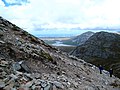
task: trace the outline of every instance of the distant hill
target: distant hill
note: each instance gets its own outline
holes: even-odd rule
[[[77,46],[82,44],[86,41],[87,41],[89,37],[90,37],[95,33],[90,31],[89,31],[87,32],[86,32],[82,34],[69,39],[70,40],[64,40],[63,42],[64,44],[73,45]]]
[[[105,71],[101,76],[97,67],[91,64],[87,63],[83,60],[70,56],[47,44],[45,42],[38,38],[32,35],[20,28],[8,21],[0,17],[0,90],[89,90],[119,90],[120,86],[120,79],[116,77],[109,77],[109,75],[107,71]]]
[[[70,53],[73,55],[79,58],[83,59],[88,62],[92,63],[96,65],[100,65],[100,64],[104,66],[106,69],[113,68],[115,71],[114,72],[116,76],[120,77],[120,35],[115,33],[101,32],[97,32],[99,33],[96,33],[92,36],[83,44],[79,46],[74,50]]]

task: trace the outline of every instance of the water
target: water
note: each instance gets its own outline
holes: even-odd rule
[[[53,44],[51,45],[56,46],[73,46],[71,45],[64,44],[60,41],[57,41]]]
[[[34,36],[41,37],[54,37],[52,38],[57,37],[67,37],[76,36],[72,34],[38,34],[40,35],[36,35]]]

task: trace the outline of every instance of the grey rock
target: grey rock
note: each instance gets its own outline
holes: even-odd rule
[[[24,78],[26,78],[26,80],[30,81],[34,79],[31,74],[25,73],[24,74]]]
[[[0,82],[0,88],[4,88],[5,87],[5,83],[4,82]]]
[[[41,80],[41,87],[45,88],[48,84],[46,81]]]
[[[0,72],[3,72],[4,71],[1,67],[0,70]]]
[[[42,86],[36,86],[32,89],[35,90],[42,90],[44,89],[40,87]]]
[[[35,84],[36,85],[40,85],[41,83],[40,79],[38,79],[34,82]]]
[[[18,90],[15,88],[11,88],[11,90]]]
[[[32,85],[31,89],[34,90],[36,89],[36,85]]]
[[[44,89],[45,90],[50,90],[51,86],[51,84],[47,84],[46,88],[45,86]]]
[[[8,63],[7,61],[2,61],[4,60],[0,61],[0,66],[5,67],[9,64]]]
[[[14,79],[14,80],[18,78],[16,75],[12,74],[8,76],[10,76],[10,77]]]
[[[13,69],[18,70],[22,69],[21,68],[20,64],[17,62],[13,64]]]
[[[6,43],[4,41],[0,40],[0,43],[2,44]]]
[[[97,90],[94,88],[89,86],[85,86],[85,90]]]
[[[39,73],[36,73],[32,74],[32,78],[33,77],[37,79],[41,78],[41,75]]]
[[[52,89],[54,90],[57,90],[56,86],[54,84]]]
[[[31,73],[31,72],[28,66],[27,67],[27,63],[26,65],[24,61],[23,63],[22,61],[21,66],[26,72]]]
[[[34,81],[30,81],[24,85],[29,88],[30,87],[33,85]]]
[[[56,81],[54,81],[53,84],[58,88],[59,88],[63,89],[64,87],[60,82]]]

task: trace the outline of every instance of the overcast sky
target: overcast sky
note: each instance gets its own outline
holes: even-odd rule
[[[41,28],[74,28],[78,27],[82,28],[105,27],[113,27],[115,28],[120,26],[120,0],[0,0],[0,15],[5,18],[9,20],[22,28],[23,28],[29,32],[32,33],[36,34],[37,31],[37,33],[41,33],[44,31],[42,30],[38,30]],[[54,33],[58,33],[56,30]]]

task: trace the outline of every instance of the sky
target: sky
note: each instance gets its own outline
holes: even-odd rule
[[[120,28],[120,10],[119,12],[120,6],[120,0],[0,0],[0,15],[6,19],[17,25],[30,33],[34,35],[49,34],[78,34],[84,31],[82,30],[78,30],[78,28],[84,29],[85,28],[94,28],[98,27],[107,28],[105,27],[114,28]],[[77,27],[77,31],[76,29]]]

